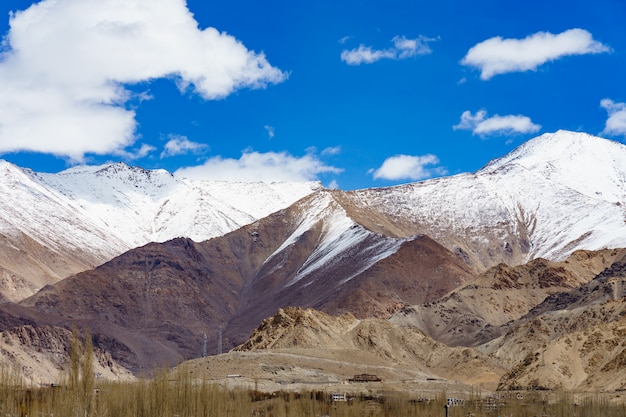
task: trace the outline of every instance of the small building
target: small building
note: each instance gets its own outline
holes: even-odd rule
[[[464,406],[465,404],[465,400],[463,399],[451,398],[447,398],[447,405],[450,407],[455,407]]]
[[[344,402],[342,401],[347,401],[347,394],[345,393],[333,393],[332,396],[332,401],[334,402],[339,401]]]
[[[357,374],[359,375],[354,375],[354,377],[348,380],[351,382],[382,382],[382,379],[377,376],[378,375],[368,374]]]

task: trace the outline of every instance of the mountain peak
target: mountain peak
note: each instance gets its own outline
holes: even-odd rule
[[[584,133],[561,130],[554,133],[547,133],[528,141],[503,157],[492,161],[477,173],[488,174],[505,169],[523,169],[565,186],[591,198],[620,203],[626,201],[625,189],[626,191],[626,146],[618,142],[598,137]]]
[[[516,164],[528,169],[540,169],[544,166],[560,162],[562,165],[568,161],[590,165],[590,161],[597,162],[608,162],[616,160],[622,165],[626,165],[626,146],[621,143],[584,133],[563,130],[552,133],[547,133],[529,140],[505,156],[492,161],[478,172],[492,172],[510,164]]]

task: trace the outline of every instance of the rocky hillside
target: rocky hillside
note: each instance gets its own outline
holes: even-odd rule
[[[435,339],[451,346],[476,346],[491,340],[508,331],[508,325],[517,322],[532,311],[538,311],[540,305],[547,305],[548,301],[562,299],[569,290],[578,291],[600,274],[611,270],[626,254],[624,248],[598,251],[578,251],[562,262],[554,262],[543,259],[536,259],[526,264],[515,266],[501,264],[489,269],[472,281],[457,288],[435,302],[418,305],[408,306],[395,314],[390,320],[396,324],[416,327]],[[583,304],[588,303],[580,297],[576,297]]]
[[[352,354],[356,357],[370,356],[384,361],[391,366],[407,368],[419,375],[428,375],[432,378],[441,378],[461,381],[470,384],[495,382],[503,371],[495,361],[475,350],[467,348],[452,348],[433,340],[415,328],[396,326],[385,320],[375,319],[364,319],[360,320],[349,314],[335,317],[311,309],[285,308],[278,311],[274,316],[263,321],[246,342],[233,350],[237,352],[255,352],[262,351],[283,352],[288,351],[294,354],[305,355],[315,355],[311,351],[333,352],[345,359]]]

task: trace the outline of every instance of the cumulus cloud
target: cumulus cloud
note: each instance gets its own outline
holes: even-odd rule
[[[415,39],[409,39],[404,36],[396,36],[392,39],[393,47],[381,50],[376,50],[361,44],[358,48],[350,50],[343,50],[341,54],[341,60],[350,65],[356,65],[373,63],[382,59],[404,59],[420,55],[430,54],[432,52],[429,43],[435,40],[421,35]]]
[[[29,151],[49,153],[81,161],[86,153],[105,154],[120,153],[135,142],[136,114],[125,105],[133,97],[126,85],[162,78],[171,78],[182,93],[195,93],[208,100],[222,98],[241,88],[258,88],[285,80],[287,75],[269,63],[263,54],[250,51],[238,40],[213,28],[199,29],[184,0],[162,0],[155,2],[140,0],[44,0],[10,16],[10,29],[4,40],[4,49],[0,58],[0,152]],[[150,96],[136,96],[138,103]]]
[[[626,136],[626,103],[612,101],[611,99],[606,98],[601,101],[601,106],[608,112],[608,116],[603,133],[610,135],[622,135]]]
[[[439,164],[439,160],[435,155],[429,154],[421,156],[402,155],[402,154],[387,158],[379,168],[375,170],[370,170],[374,179],[397,180],[407,179],[412,180],[419,180],[431,177],[435,175],[443,175],[447,172],[443,167],[432,166]]]
[[[539,32],[522,39],[505,39],[498,37],[487,39],[471,48],[461,62],[464,65],[476,68],[481,71],[480,79],[487,80],[496,75],[512,72],[519,72],[535,70],[544,63],[558,59],[565,56],[602,53],[611,51],[609,47],[593,39],[591,33],[582,29],[571,29],[558,34],[554,34],[546,32]]]
[[[205,152],[209,150],[209,146],[205,144],[190,141],[187,137],[179,135],[169,135],[169,141],[165,144],[164,149],[161,154],[161,158],[192,153],[195,154],[199,154]]]
[[[296,157],[286,152],[273,152],[261,153],[253,151],[245,151],[239,159],[225,158],[218,156],[208,159],[202,165],[182,168],[176,171],[176,175],[183,177],[194,179],[252,182],[262,181],[267,182],[292,181],[302,181],[317,180],[319,175],[329,173],[340,174],[343,170],[339,168],[326,165],[314,154],[310,152],[301,157]]]
[[[540,130],[541,126],[532,122],[529,117],[521,115],[509,115],[503,116],[495,115],[491,117],[487,117],[487,113],[484,109],[473,114],[469,111],[462,112],[460,123],[452,127],[455,130],[471,130],[474,135],[484,136],[491,135],[509,135],[519,133],[534,133]]]

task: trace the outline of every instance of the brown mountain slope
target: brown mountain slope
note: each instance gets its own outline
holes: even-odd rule
[[[164,244],[150,244],[137,250],[128,252],[94,270],[84,272],[47,287],[21,303],[19,311],[37,323],[64,326],[88,327],[94,335],[96,344],[110,352],[126,366],[133,370],[177,362],[187,357],[199,356],[202,351],[203,334],[216,330],[222,320],[242,307],[237,294],[239,287],[227,277],[217,277],[194,242],[187,239],[178,239]],[[2,306],[5,310],[11,306]]]
[[[626,256],[622,256],[588,283],[567,291],[552,294],[525,316],[507,326],[507,332],[500,337],[478,348],[482,351],[497,359],[511,369],[503,377],[500,384],[502,388],[534,386],[563,389],[604,390],[621,390],[626,388],[626,379],[624,372],[626,368],[626,343],[624,337],[626,333]]]
[[[57,284],[49,286],[17,305],[7,304],[0,306],[6,314],[18,314],[37,324],[89,327],[94,335],[96,343],[127,367],[135,371],[200,356],[203,349],[204,335],[208,336],[209,353],[214,352],[220,327],[223,327],[223,343],[226,349],[244,341],[261,320],[286,305],[313,307],[334,313],[351,312],[360,317],[387,317],[400,306],[432,301],[474,277],[462,261],[427,236],[419,236],[409,239],[398,239],[374,233],[357,224],[350,226],[345,233],[359,238],[346,245],[342,239],[330,240],[337,217],[344,219],[342,210],[331,203],[328,210],[290,243],[295,233],[303,230],[298,205],[222,237],[199,243],[183,238],[160,244],[151,244],[128,252],[97,268],[68,278]],[[324,262],[317,260],[329,250],[336,254],[332,261]]]
[[[622,390],[626,388],[626,315],[626,301],[620,300],[595,304],[568,311],[547,312],[513,327],[503,336],[479,347],[481,351],[498,360],[510,369],[501,379],[499,388],[510,389],[532,387],[572,390]]]
[[[94,334],[95,344],[135,371],[200,355],[204,335],[223,325],[227,348],[247,320],[258,323],[254,315],[287,301],[289,293],[306,308],[315,302],[329,309],[341,309],[341,303],[333,304],[334,299],[350,300],[349,288],[355,290],[356,298],[371,294],[372,305],[392,307],[410,299],[437,295],[435,282],[426,279],[418,286],[419,277],[439,277],[440,292],[448,285],[456,285],[460,269],[444,274],[448,251],[440,252],[436,243],[425,237],[408,241],[397,252],[349,280],[347,285],[328,288],[337,279],[304,281],[303,287],[284,285],[289,276],[285,268],[296,255],[284,257],[281,268],[262,273],[269,265],[257,251],[274,253],[270,226],[258,224],[225,240],[219,239],[198,244],[186,239],[151,245],[129,252],[105,265],[48,287],[19,305],[3,304],[2,324],[9,329],[26,320],[33,324],[89,327]],[[554,293],[529,313],[499,327],[508,330],[504,335],[475,349],[451,348],[433,340],[409,324],[400,326],[384,320],[356,318],[352,313],[337,317],[296,308],[283,310],[261,324],[242,348],[248,351],[296,356],[313,366],[315,359],[323,356],[325,363],[351,363],[342,368],[342,375],[327,371],[328,378],[339,381],[352,371],[376,369],[388,378],[446,378],[472,383],[500,383],[500,387],[543,386],[555,388],[597,389],[607,387],[626,387],[619,373],[624,371],[623,318],[626,314],[623,289],[626,258],[621,250],[577,253],[565,263],[556,264],[539,259],[523,267],[509,268],[501,265],[455,292],[475,301],[448,312],[452,323],[458,323],[465,318],[462,308],[481,306],[470,295],[479,299],[485,296],[522,297],[526,303],[533,291],[566,289],[586,280],[597,270],[618,258],[593,280],[566,292]],[[39,351],[44,337],[32,342],[32,349]],[[289,367],[290,376],[298,379],[300,370]],[[446,295],[443,299],[448,304],[456,298]],[[529,307],[508,313],[519,315]],[[376,368],[366,368],[364,364],[376,364]],[[433,300],[422,305],[437,305]],[[208,346],[216,346],[213,337]],[[270,271],[281,271],[275,277]],[[373,311],[366,306],[361,311]]]
[[[537,259],[523,265],[513,267],[501,264],[486,271],[475,280],[461,286],[435,302],[405,308],[391,319],[394,323],[416,326],[433,338],[451,346],[475,346],[486,342],[498,336],[507,330],[506,324],[514,322],[528,313],[552,294],[559,294],[585,284],[626,254],[626,250],[583,251],[576,252],[563,262],[553,262],[542,259]]]

